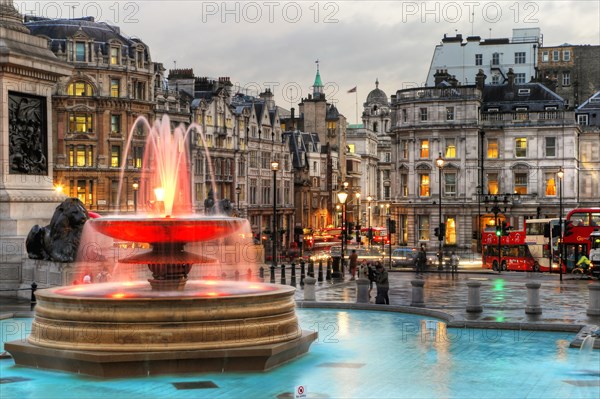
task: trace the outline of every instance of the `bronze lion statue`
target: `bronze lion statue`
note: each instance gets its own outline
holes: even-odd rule
[[[76,257],[81,238],[82,231],[85,223],[89,217],[88,212],[82,202],[77,198],[68,198],[57,207],[48,226],[42,227],[38,225],[33,226],[26,240],[26,248],[30,259],[40,259],[61,262],[73,262]]]

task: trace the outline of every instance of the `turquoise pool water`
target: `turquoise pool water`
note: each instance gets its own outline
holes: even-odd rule
[[[312,346],[308,354],[295,361],[268,372],[258,374],[254,373],[182,375],[104,380],[58,372],[53,372],[14,366],[12,359],[0,359],[0,398],[36,399],[99,398],[294,398],[297,387],[304,386],[307,398],[590,398],[600,398],[600,351],[585,353],[567,347],[574,334],[566,333],[469,329],[445,329],[445,325],[434,320],[427,321],[421,316],[382,312],[313,309],[299,309],[298,314],[303,328],[319,331],[319,339]],[[24,338],[27,334],[31,321],[26,319],[11,319],[0,322],[1,342]]]

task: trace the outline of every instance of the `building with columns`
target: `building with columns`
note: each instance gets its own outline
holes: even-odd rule
[[[515,84],[513,71],[508,70],[506,84],[486,85],[483,70],[476,75],[476,85],[458,86],[446,71],[437,71],[435,86],[401,90],[392,96],[392,161],[396,168],[393,172],[392,194],[398,218],[399,242],[412,246],[423,244],[432,249],[438,249],[434,229],[442,222],[446,224],[445,246],[459,249],[476,249],[481,230],[492,224],[494,216],[490,211],[493,199],[507,200],[506,216],[513,227],[522,227],[524,219],[538,216],[547,217],[559,217],[559,197],[557,187],[557,173],[560,167],[564,168],[563,204],[565,210],[576,207],[581,201],[579,190],[581,151],[579,138],[581,130],[575,121],[573,112],[566,111],[564,100],[539,83]],[[436,166],[436,159],[441,157],[444,161],[442,170]]]

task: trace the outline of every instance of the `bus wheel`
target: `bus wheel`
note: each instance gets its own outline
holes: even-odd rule
[[[539,272],[540,270],[540,266],[538,262],[535,262],[533,266],[533,271],[535,272]]]
[[[492,268],[493,271],[498,271],[498,263],[497,261],[493,261]]]
[[[502,271],[506,271],[507,269],[507,265],[505,261],[503,261],[501,265],[502,269]]]

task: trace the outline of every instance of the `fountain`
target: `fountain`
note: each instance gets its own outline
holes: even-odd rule
[[[316,338],[317,332],[300,330],[295,311],[294,288],[250,281],[238,282],[207,280],[187,280],[192,265],[210,263],[216,260],[184,249],[187,244],[236,236],[247,222],[243,219],[215,215],[201,216],[192,215],[186,201],[189,190],[185,167],[187,163],[187,136],[197,125],[185,131],[180,126],[171,133],[168,117],[150,127],[146,122],[149,132],[144,161],[155,173],[141,177],[157,194],[154,202],[141,197],[151,210],[145,217],[133,216],[100,217],[88,221],[95,231],[118,240],[150,244],[150,251],[119,259],[119,263],[146,264],[153,276],[147,281],[129,281],[67,286],[41,290],[36,293],[37,305],[31,333],[27,341],[14,341],[4,345],[18,365],[61,370],[103,377],[109,377],[215,371],[248,371],[267,370],[305,353]],[[151,191],[141,183],[139,191],[143,194]]]

